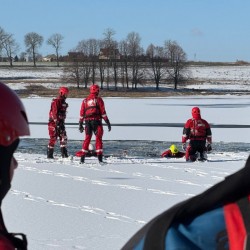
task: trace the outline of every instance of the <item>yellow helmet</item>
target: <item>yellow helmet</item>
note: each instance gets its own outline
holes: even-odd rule
[[[170,147],[170,150],[172,154],[175,154],[179,152],[179,151],[176,145],[174,144],[173,143]]]

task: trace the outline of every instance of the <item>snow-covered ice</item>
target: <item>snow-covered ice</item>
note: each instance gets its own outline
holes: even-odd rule
[[[163,159],[159,157],[145,157],[137,156],[111,157],[107,158],[107,164],[99,165],[96,158],[86,158],[86,164],[81,165],[78,158],[50,160],[46,158],[46,142],[44,148],[44,153],[37,153],[35,148],[28,153],[18,150],[15,154],[19,164],[14,177],[11,190],[3,202],[3,212],[7,228],[12,232],[22,232],[27,234],[30,250],[67,250],[71,249],[116,250],[121,248],[129,238],[152,218],[178,202],[198,194],[222,180],[227,176],[243,167],[249,154],[248,150],[227,151],[227,146],[222,150],[216,150],[208,155],[209,162],[199,163],[187,163],[182,159]],[[183,97],[126,99],[120,98],[105,98],[106,107],[111,123],[184,123],[191,115],[190,111],[193,106],[200,106],[203,117],[213,124],[249,124],[250,101],[248,96],[228,96],[195,96]],[[183,128],[159,127],[125,127],[113,126],[110,133],[104,127],[104,152],[108,141],[131,140],[180,142]],[[47,122],[51,98],[23,98],[30,122]],[[233,143],[249,143],[249,129],[230,129],[212,128],[214,142],[222,142],[226,145]],[[77,123],[82,99],[68,98],[69,110],[66,122]],[[46,125],[31,125],[31,138],[44,139],[48,138]],[[67,126],[69,140],[83,140],[83,135],[78,132],[77,126]],[[28,137],[24,143],[30,143]],[[166,149],[162,148],[159,154]]]

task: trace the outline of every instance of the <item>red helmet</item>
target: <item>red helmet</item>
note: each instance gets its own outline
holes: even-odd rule
[[[193,107],[192,110],[192,115],[195,114],[197,115],[200,114],[200,111],[199,107]]]
[[[59,90],[60,95],[68,95],[69,91],[70,90],[66,87],[61,87]]]
[[[99,86],[95,84],[94,84],[90,86],[90,93],[93,94],[99,94],[99,90],[100,90]]]
[[[20,99],[14,91],[13,91],[3,83],[0,82],[0,145],[5,146],[9,146],[20,136],[30,135],[29,124],[28,126],[28,121],[25,109]]]
[[[195,119],[201,119],[200,110],[198,107],[193,107],[192,110],[192,117]]]

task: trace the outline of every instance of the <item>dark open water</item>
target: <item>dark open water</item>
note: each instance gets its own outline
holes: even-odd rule
[[[178,146],[179,150],[181,150],[181,142],[170,142],[148,141],[104,141],[103,144],[104,151],[104,155],[108,155],[121,156],[126,155],[130,156],[147,157],[151,157],[156,158],[160,157],[161,153],[171,146],[170,145],[174,143]],[[48,139],[32,139],[26,138],[21,140],[17,153],[18,152],[23,152],[32,154],[36,153],[41,154],[46,154]],[[220,143],[213,143],[213,152],[235,152],[233,153],[242,152],[250,152],[250,143]],[[68,150],[70,155],[74,155],[76,151],[80,150],[82,145],[82,141],[74,140],[76,141],[68,141]],[[55,149],[55,154],[60,154],[59,142],[57,143]]]

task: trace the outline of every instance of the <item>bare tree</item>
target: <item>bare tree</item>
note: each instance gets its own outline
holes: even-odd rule
[[[71,82],[75,82],[77,85],[78,90],[80,87],[81,82],[83,82],[83,78],[84,78],[83,74],[83,70],[82,63],[84,55],[83,54],[76,51],[76,48],[69,53],[71,55],[67,63],[63,68],[63,72],[64,72],[62,79],[67,82],[69,83]]]
[[[164,48],[159,46],[154,46],[152,43],[147,49],[146,54],[149,58],[151,67],[153,72],[154,80],[156,85],[156,89],[159,89],[159,86],[160,82],[166,71],[166,67],[167,59],[164,52]]]
[[[94,84],[96,81],[96,73],[98,57],[100,50],[100,40],[92,39],[91,39],[87,40],[88,55],[89,61],[91,65],[91,75],[92,83]]]
[[[98,65],[99,75],[101,87],[102,90],[104,86],[105,76],[105,71],[107,67],[107,65],[106,61],[99,59],[99,55],[98,57]],[[100,41],[100,49],[102,46],[102,41]]]
[[[141,83],[141,81],[143,77],[143,68],[141,67],[140,60],[140,56],[143,55],[143,49],[140,44],[141,40],[141,39],[138,33],[134,32],[132,32],[127,35],[127,37],[126,41],[128,48],[128,54],[130,63],[131,71],[131,76],[132,88],[137,88],[138,83]]]
[[[104,31],[103,36],[104,34],[104,46],[107,48],[113,48],[114,44],[114,40],[113,37],[116,33],[113,29],[109,28],[108,28]]]
[[[7,35],[5,31],[1,26],[0,29],[0,56],[3,48],[3,44],[5,40]]]
[[[119,76],[119,68],[120,70],[119,64],[117,58],[119,54],[118,47],[118,43],[116,42],[115,41],[113,49],[114,55],[112,59],[112,60],[113,76],[115,88],[116,91],[117,89],[118,82]]]
[[[98,44],[97,40],[93,39],[88,39],[90,40],[83,40],[79,42],[76,48],[76,50],[77,52],[82,54],[83,55],[81,58],[81,68],[83,76],[83,80],[86,88],[87,88],[88,83],[92,78],[92,83],[95,83],[96,75],[96,63],[97,63],[96,59],[99,52],[98,48]]]
[[[97,60],[99,52],[99,40],[93,39],[89,39],[87,40],[81,40],[73,51],[71,51],[72,56],[71,57],[69,62],[64,68],[64,78],[70,81],[74,80],[77,84],[78,89],[79,87],[81,82],[82,83],[84,84],[84,88],[87,88],[89,82],[95,83],[96,78]]]
[[[14,39],[12,34],[6,34],[5,40],[4,38],[2,42],[2,47],[5,52],[6,56],[7,56],[11,67],[13,66],[13,55],[19,50],[19,46],[16,42],[15,39]]]
[[[186,63],[187,59],[186,54],[179,44],[175,41],[173,41],[169,40],[165,42],[165,48],[167,55],[169,59],[169,65],[167,69],[169,81],[170,80],[174,82],[174,89],[177,89],[177,85],[183,80],[188,78],[187,64]]]
[[[0,54],[1,56],[2,46],[2,40],[5,33],[4,29],[3,28],[2,29],[0,25]]]
[[[105,49],[107,52],[106,66],[107,72],[107,86],[109,89],[109,79],[113,78],[115,90],[117,90],[118,81],[119,77],[119,67],[118,58],[120,58],[120,54],[118,48],[118,43],[115,41],[111,41],[113,42],[108,45],[110,47],[105,47]]]
[[[59,68],[59,52],[61,48],[62,44],[62,41],[64,37],[60,34],[56,33],[54,34],[47,40],[47,44],[52,46],[55,50],[56,56],[57,65]]]
[[[37,49],[42,46],[43,41],[43,37],[40,35],[34,32],[31,32],[26,34],[24,39],[25,45],[27,48],[27,52],[31,54],[32,55],[34,67],[36,67],[36,59]]]
[[[64,82],[65,81],[68,82],[72,82],[72,81],[76,83],[78,89],[79,89],[81,81],[81,74],[80,65],[79,61],[73,61],[75,62],[70,62],[69,64],[64,66],[63,69],[64,74],[62,78]]]
[[[129,64],[128,49],[128,45],[126,40],[121,40],[119,44],[119,50],[122,56],[121,61],[121,75],[123,86],[124,88],[124,81],[126,84],[126,88],[129,89]]]
[[[3,55],[7,57],[11,67],[13,66],[13,54],[17,52],[19,48],[19,47],[14,38],[13,35],[6,32],[5,31],[4,29],[0,27],[0,53],[2,54],[3,51]]]
[[[107,63],[106,61],[107,68],[105,69],[107,69],[106,73],[107,89],[109,89],[109,84],[111,76],[110,70],[112,65],[112,58],[111,58],[113,53],[116,48],[117,44],[114,40],[113,37],[115,35],[115,31],[113,29],[109,28],[108,28],[104,31],[103,35],[104,35],[103,43],[102,43],[105,49],[106,49]]]

